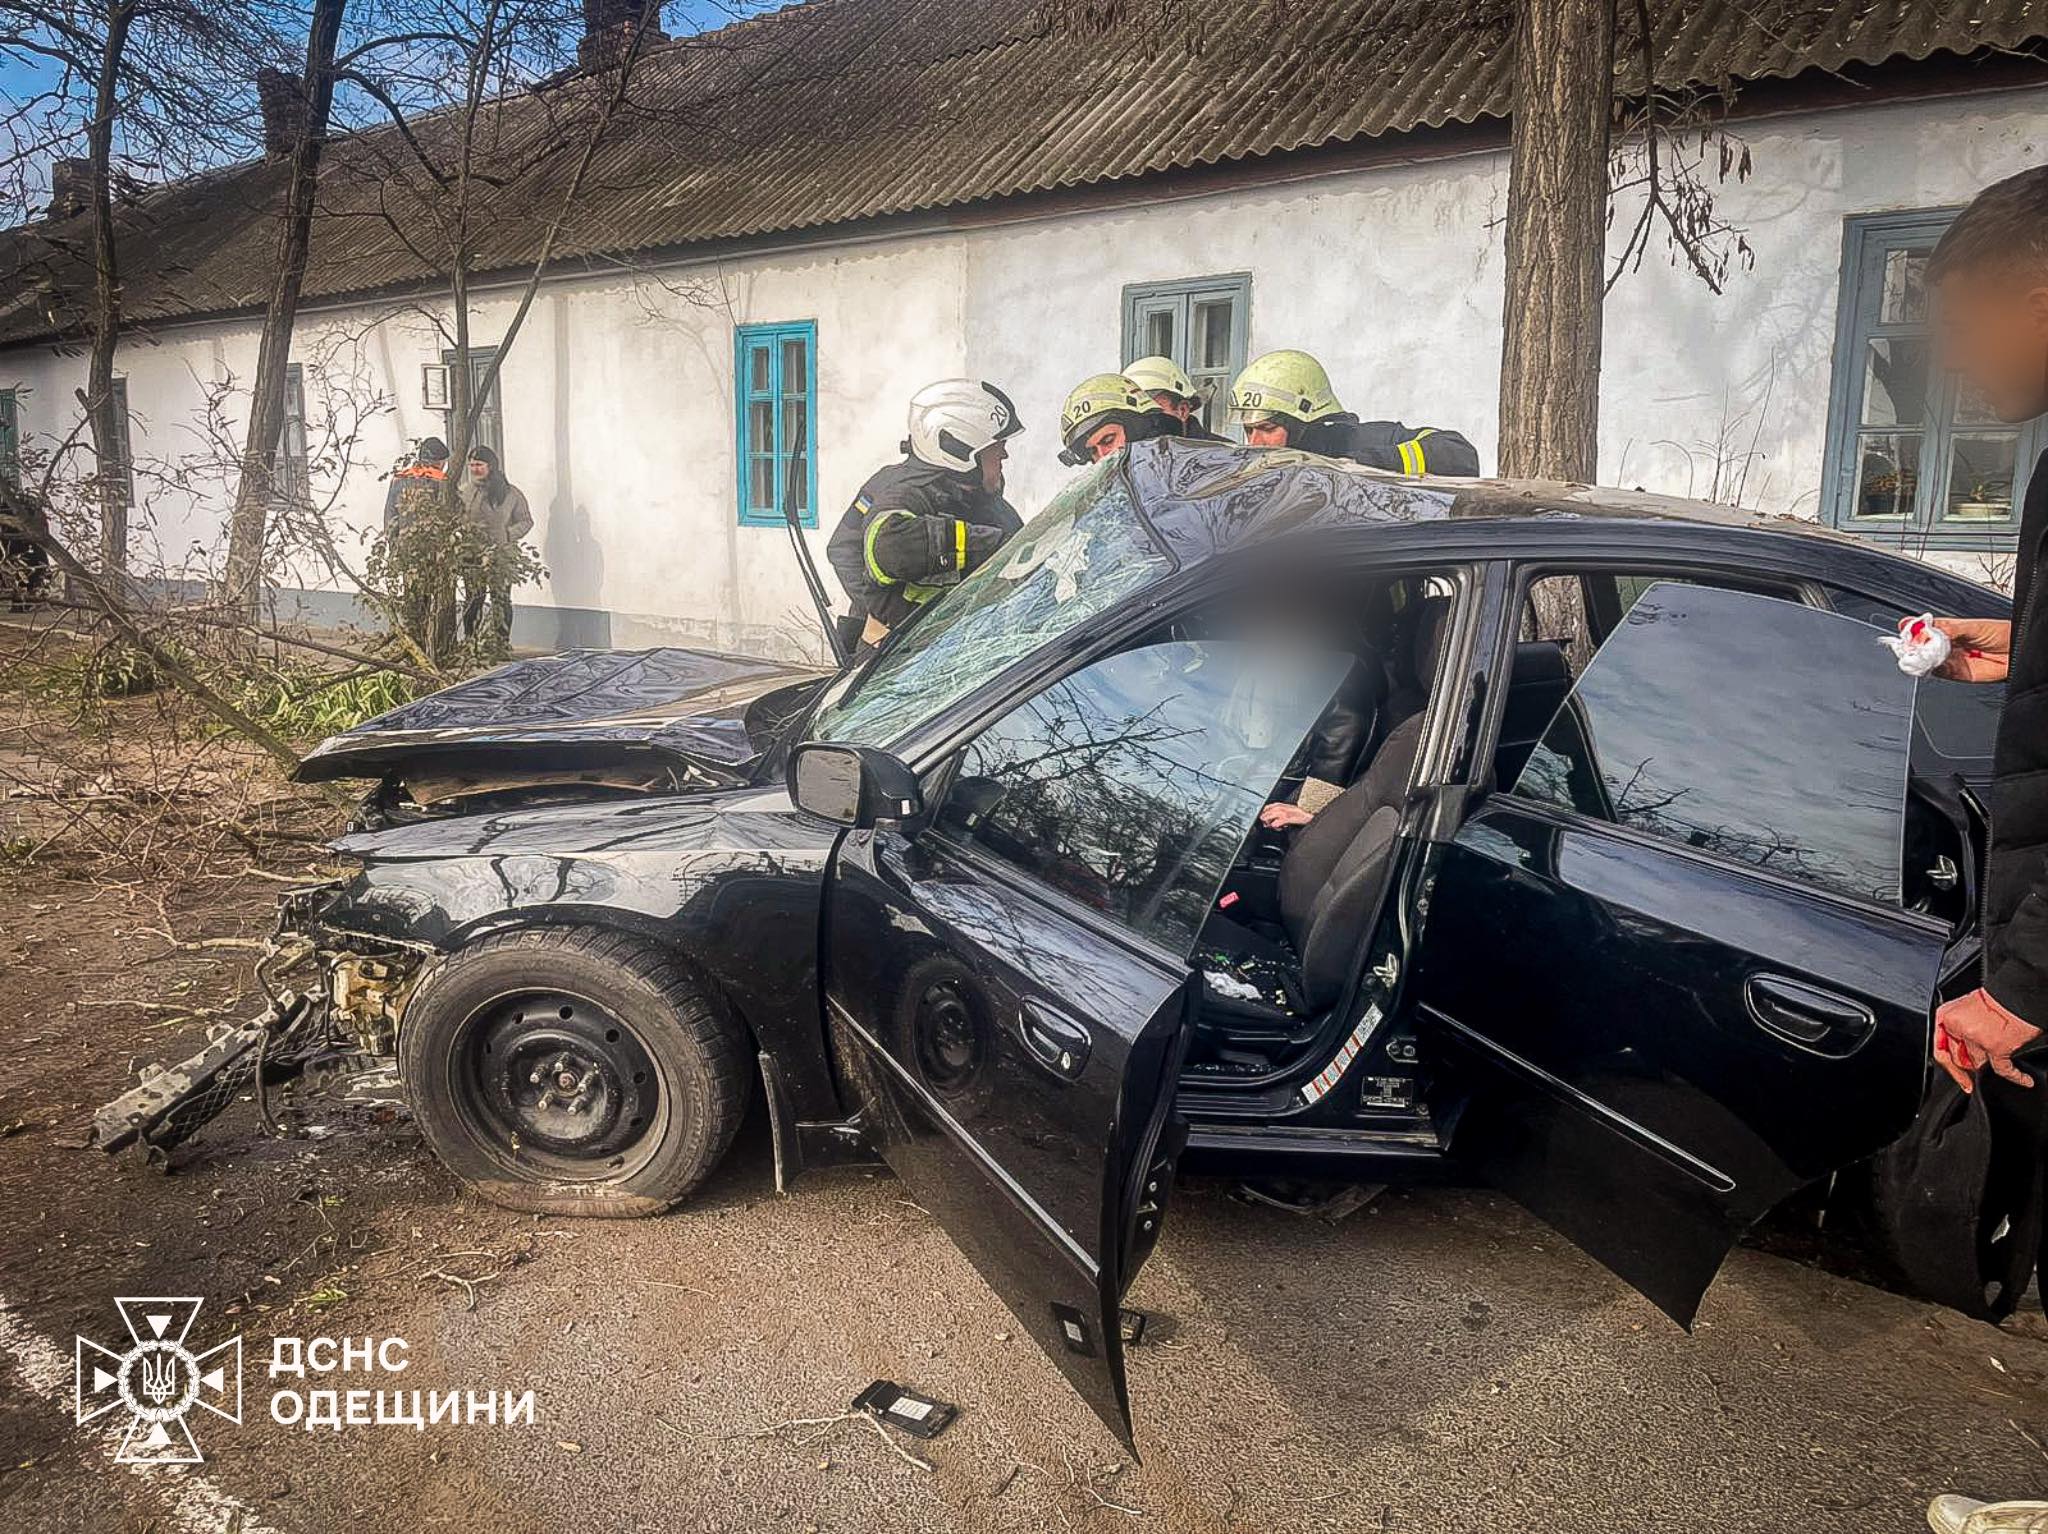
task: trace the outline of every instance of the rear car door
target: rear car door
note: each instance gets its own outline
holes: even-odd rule
[[[1746,592],[1661,582],[1644,593],[1592,658],[1510,786],[1489,796],[1445,849],[1431,897],[1417,975],[1418,1025],[1433,1054],[1453,1151],[1687,1325],[1726,1252],[1751,1222],[1799,1187],[1883,1147],[1910,1123],[1921,1097],[1934,991],[1950,929],[1902,903],[1902,848],[1915,689],[1867,626],[1832,613]]]
[[[842,1078],[879,1150],[1098,1415],[1128,1445],[1132,1434],[1118,1318],[1122,1293],[1157,1235],[1180,1137],[1168,1120],[1181,1050],[1193,941],[1260,807],[1350,664],[1344,655],[1284,658],[1241,644],[1170,640],[1126,650],[1081,668],[990,723],[925,777],[925,824],[847,833],[828,879],[824,938],[827,1020]]]

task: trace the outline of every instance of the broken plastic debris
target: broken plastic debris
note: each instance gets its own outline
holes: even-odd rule
[[[864,1389],[852,1402],[853,1409],[862,1410],[921,1439],[933,1439],[948,1428],[958,1415],[957,1406],[915,1393],[888,1380],[877,1380]]]

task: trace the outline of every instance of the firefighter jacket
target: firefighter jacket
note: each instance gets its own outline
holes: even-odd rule
[[[1303,450],[1350,460],[1373,467],[1409,474],[1475,476],[1480,472],[1477,451],[1459,432],[1434,428],[1411,428],[1398,421],[1362,421],[1348,413],[1339,413],[1308,424],[1293,445]]]
[[[1003,496],[983,490],[978,474],[952,471],[907,458],[872,475],[844,513],[829,542],[828,557],[852,601],[853,616],[886,630],[984,562],[1022,523]]]

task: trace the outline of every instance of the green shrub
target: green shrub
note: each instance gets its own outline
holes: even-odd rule
[[[289,739],[311,740],[342,732],[368,719],[410,701],[428,689],[398,671],[360,670],[340,673],[308,665],[285,664],[266,668],[242,681],[235,699],[239,707],[272,731]]]

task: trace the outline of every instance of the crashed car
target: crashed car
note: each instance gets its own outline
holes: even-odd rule
[[[1456,1175],[1493,1181],[1685,1324],[1732,1243],[1773,1205],[1894,1141],[1922,1102],[1932,1005],[1975,982],[1974,908],[1998,689],[1907,678],[1879,639],[1910,613],[2005,616],[2004,597],[1809,524],[1582,486],[1405,479],[1297,453],[1164,441],[1134,446],[1084,475],[996,555],[871,655],[837,673],[676,649],[528,659],[396,710],[319,746],[300,775],[374,783],[337,851],[354,876],[286,902],[261,1033],[273,1064],[340,1049],[391,1056],[426,1139],[457,1177],[513,1208],[592,1214],[650,1213],[686,1197],[724,1155],[753,1093],[765,1095],[779,1185],[806,1168],[879,1155],[951,1234],[1103,1421],[1130,1441],[1119,1302],[1159,1235],[1177,1168],[1364,1184]],[[1300,827],[1267,829],[1261,807],[1297,798],[1309,758],[1337,793]]]

